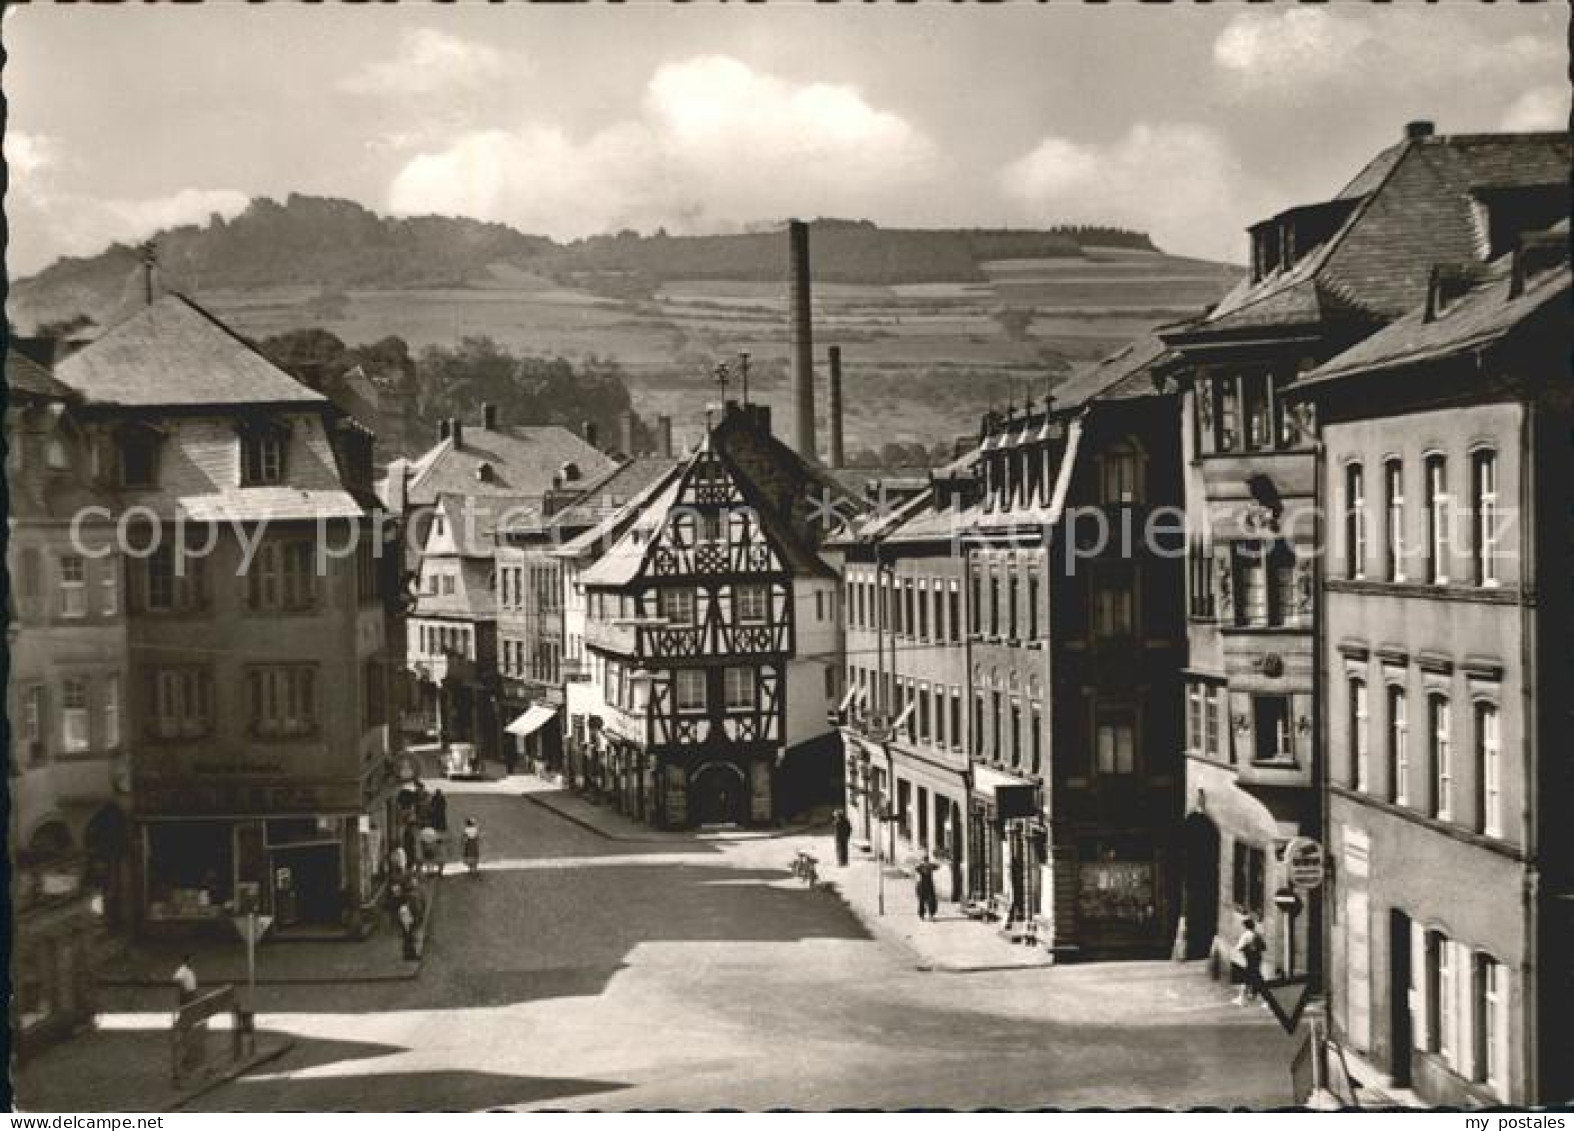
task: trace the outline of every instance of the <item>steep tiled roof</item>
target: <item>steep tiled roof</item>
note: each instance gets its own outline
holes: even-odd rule
[[[1571,142],[1567,133],[1435,136],[1410,139],[1381,153],[1339,193],[1338,199],[1360,199],[1351,214],[1328,239],[1289,268],[1237,286],[1196,329],[1222,333],[1268,326],[1310,325],[1353,315],[1378,320],[1399,316],[1422,296],[1431,265],[1440,260],[1480,259],[1483,241],[1471,190],[1567,181]]]
[[[669,473],[679,462],[674,458],[643,456],[629,460],[615,467],[599,480],[593,483],[572,503],[551,517],[547,523],[564,532],[589,529],[614,514],[651,484]]]
[[[1125,399],[1154,395],[1155,389],[1152,377],[1155,367],[1175,355],[1155,332],[1140,337],[1098,362],[1074,373],[1053,389],[1053,411],[1057,413],[1082,408],[1091,400]]]
[[[444,492],[476,496],[541,497],[551,488],[553,479],[567,462],[575,464],[583,477],[599,476],[615,466],[612,460],[568,429],[557,425],[504,426],[491,429],[466,424],[461,427],[460,445],[456,448],[452,439],[445,439],[410,465],[408,499],[414,505],[430,505]],[[483,464],[491,468],[488,479],[478,475]]]
[[[77,395],[70,387],[62,383],[40,364],[13,349],[6,352],[4,366],[5,380],[11,396],[28,396],[45,399],[74,400]]]
[[[56,365],[55,376],[93,402],[138,407],[304,403],[327,404],[327,399],[289,375],[195,303],[181,295],[169,293],[141,309]]]
[[[1504,338],[1537,313],[1553,305],[1569,306],[1571,277],[1566,260],[1528,278],[1520,292],[1515,294],[1511,256],[1497,261],[1485,282],[1430,315],[1427,302],[1296,381],[1295,389],[1320,388],[1345,378],[1449,357],[1488,346]],[[1567,239],[1566,221],[1559,236]]]

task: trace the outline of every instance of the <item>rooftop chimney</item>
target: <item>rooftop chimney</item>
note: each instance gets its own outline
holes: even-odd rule
[[[1409,140],[1417,140],[1433,136],[1435,129],[1435,124],[1428,120],[1416,120],[1405,124],[1405,138]]]
[[[462,446],[462,424],[460,420],[453,417],[450,421],[450,434],[454,449],[460,449]]]
[[[582,434],[584,439],[587,444],[594,448],[599,448],[598,439],[598,430],[596,425],[593,421],[587,420],[582,423]]]
[[[635,434],[636,414],[631,410],[626,410],[618,415],[619,441],[619,449],[626,456],[631,457],[635,456]]]
[[[670,415],[660,415],[657,419],[656,429],[657,433],[657,454],[664,459],[673,459],[673,444],[672,419]]]
[[[831,345],[828,352],[829,357],[828,425],[829,435],[828,467],[840,470],[844,465],[843,402],[842,389],[841,350],[839,346]]]
[[[803,458],[812,460],[817,457],[815,434],[813,355],[808,224],[794,219],[789,224],[789,277],[790,347],[793,417],[792,445]]]
[[[488,403],[483,403],[482,408],[482,427],[488,430],[496,430],[498,421],[497,408],[494,404]]]

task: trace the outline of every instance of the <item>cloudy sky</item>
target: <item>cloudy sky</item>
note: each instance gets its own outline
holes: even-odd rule
[[[250,196],[298,192],[347,197],[384,212],[469,214],[564,239],[617,228],[719,231],[791,215],[861,217],[892,225],[1033,225],[1094,220],[1146,229],[1169,251],[1241,260],[1244,225],[1286,205],[1331,194],[1412,118],[1433,118],[1443,132],[1565,127],[1568,118],[1562,5],[1176,5],[821,5],[772,0],[759,5],[383,5],[29,6],[5,11],[9,271],[25,275],[63,254],[87,254],[169,224],[237,212]]]

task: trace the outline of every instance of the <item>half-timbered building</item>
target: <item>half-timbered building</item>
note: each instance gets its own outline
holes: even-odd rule
[[[764,410],[729,404],[721,423],[637,504],[637,516],[607,552],[577,577],[587,600],[585,638],[598,712],[590,721],[591,775],[609,787],[622,811],[666,827],[770,822],[800,801],[804,794],[782,784],[794,778],[832,780],[834,741],[828,720],[841,664],[837,575],[815,548],[825,535],[809,507],[816,488],[843,499],[834,483],[770,436]]]

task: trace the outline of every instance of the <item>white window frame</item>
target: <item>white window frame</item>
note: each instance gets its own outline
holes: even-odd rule
[[[1389,683],[1387,696],[1391,771],[1394,777],[1389,787],[1394,805],[1409,805],[1409,781],[1410,777],[1408,739],[1408,691],[1399,683]]]
[[[74,676],[62,679],[60,697],[60,748],[63,753],[80,754],[88,751],[92,748],[88,680],[84,677]]]
[[[1452,820],[1454,810],[1453,797],[1451,722],[1451,701],[1447,695],[1435,692],[1428,695],[1428,720],[1429,724],[1432,786],[1433,792],[1431,810],[1434,817],[1440,820]]]
[[[1428,524],[1428,583],[1436,585],[1446,585],[1449,581],[1449,510],[1451,501],[1447,485],[1447,460],[1441,453],[1431,453],[1424,459],[1424,469]]]
[[[1474,527],[1473,550],[1475,561],[1476,583],[1483,587],[1497,587],[1500,583],[1497,575],[1498,523],[1497,459],[1495,450],[1484,448],[1472,452],[1470,461],[1472,482]]]
[[[1395,582],[1406,581],[1405,560],[1405,516],[1404,471],[1402,460],[1391,459],[1383,462],[1386,518],[1385,525],[1385,552],[1388,558],[1387,569],[1388,580]]]
[[[1498,837],[1503,835],[1501,783],[1502,764],[1501,749],[1501,715],[1497,703],[1489,700],[1477,700],[1474,707],[1475,712],[1478,773],[1481,784],[1479,823],[1480,830],[1485,836]]]
[[[688,713],[701,713],[707,709],[707,697],[706,674],[703,669],[680,668],[674,672],[674,705],[678,711]]]
[[[769,618],[770,596],[768,587],[763,584],[740,584],[734,588],[734,605],[737,622],[741,624],[765,624]]]
[[[1346,576],[1358,580],[1365,578],[1366,546],[1366,504],[1364,486],[1364,468],[1360,462],[1352,462],[1346,466],[1346,481],[1345,485],[1347,516]]]
[[[724,669],[724,702],[727,710],[753,710],[756,704],[757,688],[757,673],[753,667],[743,666],[730,666]]]
[[[1368,686],[1366,679],[1360,676],[1353,676],[1349,681],[1351,700],[1351,719],[1353,732],[1351,737],[1353,788],[1361,792],[1369,792],[1371,785],[1370,762]]]
[[[117,673],[111,673],[105,677],[103,688],[103,724],[105,749],[117,749],[121,743],[121,676]]]
[[[86,560],[80,554],[64,554],[59,559],[59,567],[61,594],[61,616],[65,618],[78,619],[86,616],[88,611]]]

